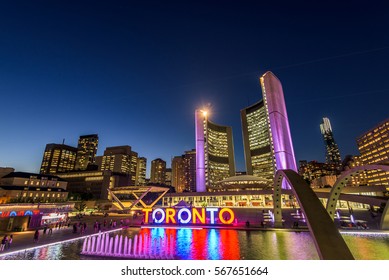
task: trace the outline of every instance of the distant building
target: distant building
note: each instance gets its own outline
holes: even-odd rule
[[[237,176],[233,176],[218,182],[214,188],[210,189],[210,191],[215,192],[233,192],[252,191],[256,191],[266,189],[271,189],[266,181],[256,176],[248,175],[239,175]],[[242,202],[238,206],[247,206],[247,204]]]
[[[132,151],[130,146],[115,146],[113,147],[107,147],[104,152],[104,155],[96,157],[96,163],[99,167],[99,171],[111,171],[114,173],[118,173],[125,174],[129,175],[129,180],[127,185],[135,185],[136,179],[136,172],[138,161],[138,155],[136,152]]]
[[[272,72],[268,71],[260,79],[263,99],[256,103],[248,107],[241,110],[241,114],[243,137],[245,158],[247,174],[256,176],[267,182],[268,186],[273,186],[275,172],[280,169],[289,169],[297,171],[291,135],[282,86],[279,80]]]
[[[387,119],[357,138],[357,144],[360,154],[360,159],[364,165],[371,164],[376,164],[389,165],[389,119]],[[389,187],[389,172],[381,171],[367,171],[367,184],[370,186],[384,186]]]
[[[215,185],[219,181],[235,175],[235,164],[233,142],[232,128],[228,126],[224,126],[213,123],[209,119],[209,112],[202,110],[196,110],[195,115],[196,145],[196,192],[205,192],[209,188]]]
[[[99,156],[96,158],[96,162],[99,167],[99,170],[104,171],[110,171],[119,173],[130,174],[131,170],[131,146],[115,146],[113,147],[107,147],[104,152],[103,156]]]
[[[77,148],[73,147],[63,144],[58,144],[50,143],[52,144],[47,144],[44,153],[40,170],[40,174],[55,174],[70,171],[75,169],[76,162]]]
[[[138,153],[133,151],[131,151],[131,162],[130,173],[131,179],[130,184],[132,185],[136,185],[137,180],[137,176],[138,158]]]
[[[60,178],[67,181],[67,190],[74,195],[83,195],[90,199],[100,199],[105,200],[110,199],[108,193],[108,189],[111,189],[115,187],[125,186],[129,185],[130,178],[130,174],[119,173],[115,173],[111,171],[98,171],[100,170],[90,171],[84,170],[82,171],[75,171],[64,173],[58,174]]]
[[[338,146],[335,141],[334,136],[332,130],[331,124],[328,118],[323,118],[322,122],[320,126],[321,133],[323,137],[326,150],[326,163],[329,164],[333,164],[339,167],[341,166],[341,158]]]
[[[196,151],[197,150],[193,149],[189,151],[186,151],[184,155],[183,154],[184,162],[184,174],[185,186],[184,190],[188,192],[196,192],[196,177],[197,179],[196,172]]]
[[[93,134],[89,135],[84,135],[79,137],[77,149],[76,165],[75,169],[78,170],[86,170],[88,166],[88,165],[93,164],[95,163],[97,150],[98,146],[98,135],[96,134]]]
[[[359,174],[354,174],[348,181],[345,185],[349,187],[360,186],[366,186],[368,181],[367,178],[367,172],[361,170],[357,173]],[[353,168],[364,165],[363,164],[360,156],[358,156],[346,155],[342,163],[342,171],[346,171]]]
[[[135,185],[138,186],[146,185],[146,175],[147,159],[144,157],[139,157],[138,159],[137,157],[137,162],[136,177],[136,181]]]
[[[313,179],[311,183],[311,187],[314,188],[320,188],[333,187],[337,179],[337,176],[335,175],[324,175],[324,176]]]
[[[165,184],[171,186],[172,184],[172,169],[170,168],[166,168],[165,177]]]
[[[183,155],[181,156],[175,156],[172,160],[171,166],[172,168],[172,183],[171,185],[175,187],[177,193],[178,192],[183,192],[185,188],[185,176],[184,161],[184,157]]]
[[[10,173],[15,171],[15,169],[10,167],[0,167],[0,178],[1,178]]]
[[[12,172],[0,178],[0,203],[41,203],[47,203],[62,202],[66,201],[68,197],[67,182],[56,176],[22,172]]]
[[[151,161],[151,176],[150,181],[151,183],[164,184],[166,183],[166,162],[163,160],[159,158],[155,159],[156,160]]]
[[[335,177],[340,173],[337,165],[333,164],[321,163],[322,162],[312,161],[308,162],[304,160],[303,160],[299,162],[300,166],[299,167],[299,173],[307,182],[312,183],[315,179],[320,178],[326,176],[335,176]],[[329,181],[333,179],[328,178]]]

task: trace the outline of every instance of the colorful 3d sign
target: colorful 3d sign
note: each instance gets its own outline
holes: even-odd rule
[[[235,215],[233,211],[229,208],[210,208],[158,208],[154,209],[146,208],[141,210],[145,213],[144,223],[147,224],[153,222],[153,223],[160,224],[164,223],[169,224],[186,224],[190,223],[195,224],[214,224],[218,221],[223,224],[227,225],[233,223],[235,219]],[[149,215],[151,214],[151,220]]]

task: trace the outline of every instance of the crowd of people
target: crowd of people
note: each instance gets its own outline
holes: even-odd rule
[[[96,233],[100,232],[104,230],[108,230],[126,226],[130,225],[130,219],[110,219],[104,216],[94,221],[89,220],[89,222],[83,220],[83,216],[75,216],[76,220],[72,222],[69,218],[65,220],[52,223],[48,223],[43,225],[39,228],[34,230],[33,237],[33,243],[38,244],[44,235],[48,239],[53,233],[53,231],[58,231],[59,233],[61,229],[69,228],[72,227],[73,232],[81,235],[87,233]],[[5,234],[0,241],[0,253],[6,251],[10,249],[14,238],[14,234]]]
[[[96,220],[93,224],[93,229],[94,233],[97,233],[102,231],[102,229],[113,229],[119,226],[121,227],[126,226],[130,223],[129,222],[126,218],[126,220],[120,219],[120,221],[115,221],[117,220],[110,219],[110,221],[107,221],[107,219],[105,219],[101,221]],[[78,222],[74,222],[73,225],[73,233],[77,233],[82,234],[86,233],[87,226],[86,222],[80,221]]]

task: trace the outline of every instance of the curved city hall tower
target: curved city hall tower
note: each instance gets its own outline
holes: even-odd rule
[[[196,192],[203,192],[207,191],[207,187],[212,187],[215,183],[224,179],[235,175],[235,166],[233,144],[232,131],[232,127],[218,125],[209,121],[208,118],[207,112],[202,110],[196,110],[195,115],[196,139]]]
[[[261,89],[262,87],[263,100],[256,103],[251,106],[241,110],[242,125],[245,156],[247,172],[250,175],[254,175],[262,178],[269,182],[269,186],[272,186],[275,172],[281,169],[290,169],[297,171],[293,147],[283,92],[281,83],[278,79],[272,72],[268,71],[260,79]]]

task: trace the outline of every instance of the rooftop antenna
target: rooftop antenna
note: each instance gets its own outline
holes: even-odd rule
[[[62,144],[63,146],[65,142],[65,138],[63,138],[63,140]]]

